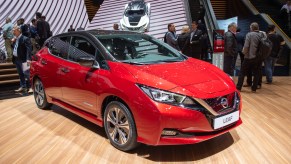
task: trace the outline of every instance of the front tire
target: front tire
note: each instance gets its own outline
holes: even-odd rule
[[[138,146],[136,128],[132,115],[129,110],[125,105],[120,102],[116,101],[111,101],[106,107],[104,115],[104,125],[106,134],[109,139],[111,144],[118,149],[124,151],[128,151],[133,149],[137,147]]]
[[[38,107],[38,108],[43,109],[47,109],[53,104],[48,103],[45,92],[43,85],[40,79],[36,79],[34,82],[34,93],[33,91],[34,95],[34,98],[36,103]]]

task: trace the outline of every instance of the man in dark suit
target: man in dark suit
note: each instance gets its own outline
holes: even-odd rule
[[[245,39],[245,35],[240,32],[242,30],[239,28],[238,27],[236,31],[236,35],[237,45],[238,53],[235,57],[235,62],[237,58],[237,57],[239,54],[240,58],[241,62],[241,67],[244,59],[244,53],[243,55],[242,50],[244,45]]]
[[[15,37],[15,41],[13,51],[13,55],[12,60],[13,62],[16,66],[20,79],[20,88],[15,92],[27,92],[30,87],[29,80],[29,67],[31,59],[31,48],[32,46],[29,38],[23,35],[22,36],[21,30],[19,26],[15,26],[13,29],[13,34]]]
[[[36,18],[37,22],[36,24],[37,32],[39,37],[38,44],[42,47],[46,39],[49,38],[50,33],[49,35],[50,28],[49,30],[49,24],[45,21],[42,19],[42,17],[41,13],[37,12],[36,14]]]
[[[224,57],[223,68],[224,72],[230,75],[231,76],[233,76],[235,66],[235,62],[234,60],[237,55],[237,43],[235,34],[236,34],[237,27],[236,23],[232,23],[228,25],[228,31],[225,33],[224,38],[225,42],[224,53]]]
[[[191,49],[191,56],[189,56],[197,59],[201,59],[202,47],[201,48],[202,31],[198,29],[198,23],[195,21],[193,21],[192,24],[192,31],[191,31],[189,39],[187,40],[185,46],[189,46]]]

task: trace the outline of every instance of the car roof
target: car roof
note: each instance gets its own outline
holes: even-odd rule
[[[90,34],[95,36],[97,35],[101,35],[120,34],[124,35],[131,34],[139,34],[144,35],[144,34],[136,32],[129,31],[115,30],[82,30],[80,31],[73,31],[59,34],[55,35],[56,37],[65,36],[69,36],[73,34],[73,35],[75,34],[86,35],[88,36]]]
[[[138,0],[130,2],[128,4],[128,9],[133,10],[139,10],[144,9],[145,5],[145,2],[142,0]]]

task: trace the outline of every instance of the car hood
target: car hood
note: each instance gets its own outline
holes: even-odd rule
[[[233,91],[235,87],[233,81],[223,72],[216,67],[208,63],[193,59],[188,59],[188,60],[181,62],[159,64],[147,65],[125,65],[125,66],[137,80],[137,83],[161,89],[166,90],[171,90],[182,94],[186,94],[186,92],[194,96],[200,95],[204,95],[204,97],[209,97],[206,95],[221,92],[229,92],[229,89]]]

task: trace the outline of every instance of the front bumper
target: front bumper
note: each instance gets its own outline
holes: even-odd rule
[[[149,28],[149,24],[147,23],[141,26],[140,25],[138,26],[130,26],[124,25],[126,24],[121,21],[120,23],[121,25],[121,29],[125,31],[129,31],[140,32],[146,32],[150,29],[147,28]]]
[[[221,135],[242,124],[241,118],[237,121],[233,123],[219,129],[215,130],[212,125],[212,118],[215,117],[209,113],[206,109],[201,111],[190,109],[159,103],[152,101],[152,103],[147,103],[140,111],[148,111],[152,110],[154,113],[143,113],[143,118],[142,125],[137,121],[138,142],[144,143],[150,145],[171,145],[188,144],[192,144],[204,141],[215,137]],[[163,130],[172,130],[177,132],[177,134],[173,136],[168,136],[162,135]],[[147,118],[152,118],[149,120],[145,119]],[[240,105],[237,106],[240,108]]]
[[[161,136],[157,145],[169,145],[188,144],[192,144],[197,143],[214,138],[228,132],[241,124],[242,124],[242,120],[240,119],[235,123],[230,125],[220,130],[211,132],[189,132],[187,133],[179,132],[178,135],[174,136]]]

